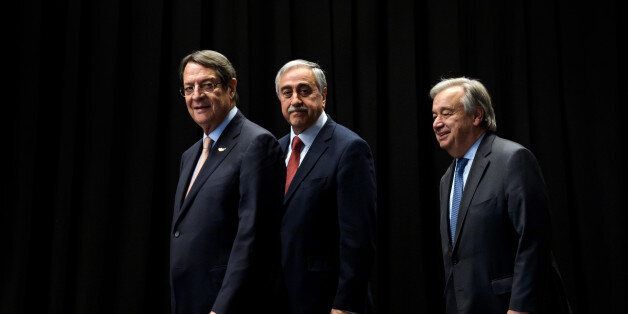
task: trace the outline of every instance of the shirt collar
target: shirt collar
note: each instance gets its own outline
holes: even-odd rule
[[[204,133],[203,138],[203,139],[208,136],[211,138],[212,142],[213,143],[217,142],[222,133],[231,120],[234,118],[237,113],[238,110],[236,106],[234,106],[220,124],[213,131],[208,134]]]
[[[474,143],[465,154],[463,157],[470,160],[473,160],[476,153],[482,140],[486,133],[485,132],[481,134],[481,135]]]
[[[326,122],[328,118],[325,112],[323,110],[321,114],[315,123],[311,126],[302,132],[298,135],[301,140],[305,146],[310,146]],[[290,144],[293,139],[296,135],[291,127],[291,129]]]

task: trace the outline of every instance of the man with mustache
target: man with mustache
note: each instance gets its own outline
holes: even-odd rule
[[[270,285],[279,271],[279,223],[285,170],[282,151],[273,135],[247,119],[237,108],[236,73],[228,59],[217,51],[205,50],[194,52],[183,58],[180,65],[181,91],[190,116],[203,129],[203,137],[182,154],[179,181],[175,196],[171,233],[170,270],[172,313],[205,314],[253,313],[261,309],[270,311],[272,299]]]
[[[278,141],[284,150],[287,169],[284,202],[284,215],[281,226],[281,256],[283,273],[290,313],[365,313],[368,301],[369,279],[375,256],[375,230],[376,188],[373,158],[368,144],[355,133],[335,122],[324,111],[327,98],[327,85],[324,71],[315,63],[303,60],[293,60],[284,65],[278,72],[275,81],[276,91],[284,117],[291,127],[291,132]]]

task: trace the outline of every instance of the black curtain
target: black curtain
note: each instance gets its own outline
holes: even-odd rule
[[[178,90],[178,61],[192,50],[211,49],[224,53],[237,68],[241,112],[279,137],[288,131],[274,92],[274,76],[281,65],[297,57],[317,62],[326,70],[329,84],[328,113],[338,122],[354,130],[367,140],[375,154],[378,184],[378,261],[374,277],[378,313],[441,313],[443,278],[438,226],[438,182],[452,158],[437,147],[431,127],[431,102],[427,92],[441,77],[466,76],[482,80],[493,96],[499,135],[519,142],[531,149],[540,162],[550,194],[554,250],[576,313],[621,313],[628,290],[624,254],[627,244],[625,205],[621,200],[626,169],[619,151],[624,144],[626,108],[620,74],[626,50],[619,48],[626,18],[617,1],[573,2],[551,1],[411,1],[407,0],[299,1],[172,1],[168,0],[98,1],[24,1],[5,8],[4,46],[6,87],[3,107],[4,165],[2,191],[2,265],[0,313],[169,313],[168,266],[169,228],[180,154],[201,136],[200,128],[190,119]]]

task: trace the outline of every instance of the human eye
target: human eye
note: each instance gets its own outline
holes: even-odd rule
[[[211,82],[205,82],[200,85],[201,89],[205,92],[210,92],[214,90],[216,86],[217,85]]]
[[[292,97],[292,90],[288,89],[285,89],[281,91],[281,93],[282,97],[288,99]]]
[[[193,93],[194,91],[194,87],[192,86],[184,86],[183,90],[186,95],[189,95]]]
[[[300,86],[297,91],[298,93],[301,97],[305,97],[309,96],[312,92],[312,89],[308,86]]]

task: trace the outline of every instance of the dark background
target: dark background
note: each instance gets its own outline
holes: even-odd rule
[[[628,291],[624,252],[627,242],[624,196],[626,170],[619,151],[625,143],[625,83],[619,74],[625,51],[619,48],[626,17],[616,1],[573,2],[549,1],[294,1],[139,1],[23,1],[3,9],[4,23],[15,21],[3,28],[5,82],[2,114],[3,158],[1,211],[2,239],[0,313],[169,313],[168,266],[169,228],[180,154],[201,136],[200,128],[191,120],[178,93],[178,60],[195,49],[212,49],[224,53],[238,70],[240,108],[247,117],[280,136],[289,131],[274,93],[274,77],[281,64],[298,57],[317,62],[326,70],[329,84],[328,113],[338,122],[354,130],[368,141],[375,155],[378,180],[378,262],[375,277],[378,313],[437,313],[441,312],[442,270],[438,225],[438,181],[452,159],[437,147],[431,127],[431,102],[427,92],[440,78],[464,75],[482,80],[491,92],[497,117],[499,135],[520,142],[535,153],[544,172],[551,203],[555,254],[576,313],[622,313]]]

